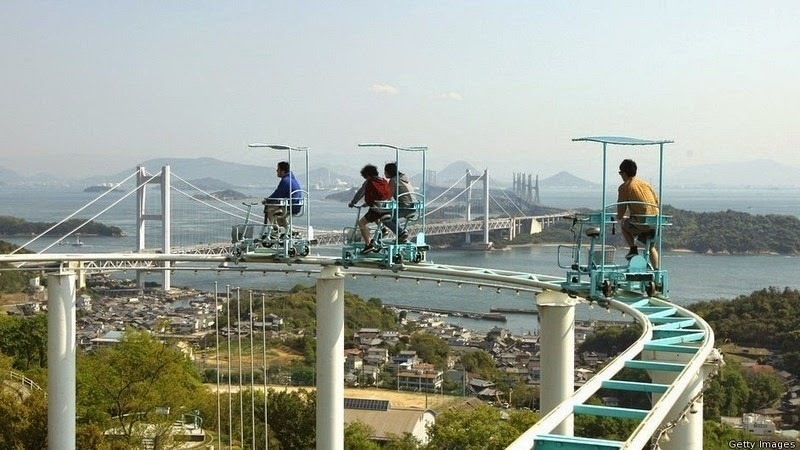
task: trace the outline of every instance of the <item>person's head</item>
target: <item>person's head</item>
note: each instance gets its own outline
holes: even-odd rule
[[[277,175],[282,177],[284,175],[290,172],[290,167],[289,163],[285,161],[282,161],[278,163],[277,168]]]
[[[379,176],[378,170],[376,166],[369,164],[363,167],[360,172],[361,176],[366,179],[368,178],[377,177]]]
[[[628,159],[624,159],[621,163],[619,167],[619,174],[621,175],[625,174],[628,177],[635,177],[637,173],[637,165],[634,160]]]
[[[393,177],[397,176],[397,165],[394,161],[389,163],[385,164],[384,169],[385,176],[389,178],[393,178]]]

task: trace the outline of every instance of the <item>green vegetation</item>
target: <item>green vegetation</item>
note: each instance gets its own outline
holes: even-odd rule
[[[45,396],[33,394],[21,397],[11,389],[2,389],[2,377],[0,377],[0,417],[4,418],[0,422],[0,449],[47,449],[47,401]],[[0,354],[0,373],[7,374],[13,365],[11,359]]]
[[[715,331],[715,337],[718,342],[733,342],[742,346],[764,347],[779,351],[781,356],[780,367],[796,375],[800,375],[800,311],[800,291],[787,288],[783,290],[772,287],[730,300],[716,300],[696,303],[688,307],[705,319]]]
[[[84,219],[71,219],[53,228],[50,232],[54,235],[63,235],[79,227],[80,233],[86,235],[93,235],[119,237],[123,235],[122,229],[114,226],[107,226],[97,222],[91,221],[82,226]],[[40,234],[52,227],[56,223],[34,222],[30,222],[17,218],[9,216],[0,216],[0,235],[11,236],[31,236]]]
[[[595,329],[593,334],[586,339],[578,348],[578,353],[594,352],[607,354],[613,356],[629,347],[642,335],[642,326],[636,323],[632,323],[628,326],[624,327],[616,325],[600,325]]]
[[[95,353],[79,355],[77,373],[77,402],[78,414],[81,418],[79,426],[105,430],[113,428],[116,432],[113,440],[135,446],[141,439],[141,433],[145,425],[150,425],[150,432],[155,434],[156,448],[162,448],[171,440],[170,433],[172,423],[179,419],[181,412],[200,411],[202,416],[208,418],[214,417],[212,406],[214,402],[211,395],[201,384],[199,374],[181,352],[156,340],[147,333],[139,332],[127,332],[120,343],[101,348]],[[78,448],[89,448],[79,442]]]
[[[11,270],[1,270],[10,266],[4,263],[0,265],[0,280],[0,293],[15,293],[22,292],[27,286],[29,277],[31,277],[30,272]],[[16,245],[0,240],[0,254],[7,254],[19,248]],[[25,250],[21,250],[17,253],[32,253],[29,251]]]
[[[28,317],[10,316],[0,316],[0,354],[11,357],[11,368],[22,371],[29,371],[46,368],[47,362],[47,317],[44,313]]]
[[[684,249],[704,253],[757,254],[765,253],[788,254],[800,254],[800,221],[797,217],[785,215],[754,215],[729,210],[722,212],[705,212],[701,213],[677,209],[666,204],[663,214],[671,216],[672,225],[665,227],[662,245],[667,249]],[[564,243],[573,241],[572,222],[567,219],[546,228],[539,234],[518,236],[511,244]],[[612,245],[624,245],[618,229],[616,235],[606,235]]]
[[[312,336],[316,327],[316,288],[297,285],[288,292],[272,292],[254,296],[254,311],[259,316],[263,313],[276,315],[285,319],[283,328],[287,330],[303,330],[306,335]],[[401,328],[394,313],[390,309],[383,308],[382,301],[376,298],[371,298],[365,301],[356,295],[345,292],[345,346],[352,345],[354,335],[360,328],[377,328],[383,330],[397,330]],[[292,347],[301,353],[305,351],[305,341],[292,343]],[[243,297],[241,311],[241,320],[247,320],[247,306]],[[234,299],[231,305],[231,314],[235,314],[236,304]],[[221,323],[227,323],[222,319]]]
[[[538,421],[539,415],[530,411],[510,410],[505,412],[487,405],[480,405],[473,409],[449,409],[438,415],[435,423],[429,431],[431,440],[426,448],[435,449],[454,449],[473,450],[503,449],[513,442],[518,436]]]

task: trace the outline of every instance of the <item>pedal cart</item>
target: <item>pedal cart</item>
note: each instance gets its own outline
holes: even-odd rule
[[[366,243],[362,239],[358,227],[358,221],[367,205],[359,205],[355,207],[357,213],[354,226],[344,228],[343,233],[342,262],[345,267],[358,263],[374,263],[386,268],[399,269],[403,264],[424,262],[429,248],[425,241],[425,162],[427,147],[399,147],[387,144],[371,143],[361,143],[360,147],[394,149],[397,174],[393,191],[400,194],[395,199],[375,202],[374,208],[381,213],[380,218],[373,224],[374,230],[371,234],[373,243],[372,251],[365,252]],[[422,183],[417,191],[405,193],[400,193],[401,154],[407,153],[414,153],[420,156],[422,169]]]
[[[308,191],[303,189],[291,191],[288,198],[266,199],[260,203],[245,203],[247,213],[244,224],[233,225],[231,260],[237,263],[241,261],[255,261],[259,259],[284,259],[306,256],[310,253],[310,246],[314,244],[313,229],[310,223],[310,204]],[[304,147],[293,147],[285,145],[253,143],[248,146],[252,148],[267,148],[287,152],[287,161],[293,174],[292,155],[295,151],[304,155],[304,182],[308,183],[308,149]],[[276,209],[274,220],[261,219],[254,221],[251,214],[253,206],[262,204]],[[285,218],[288,225],[282,226],[278,224],[278,218]],[[305,218],[304,225],[298,218]]]
[[[662,214],[663,204],[655,205],[639,202],[609,202],[607,198],[607,146],[639,146],[644,149],[657,148],[659,171],[657,196],[661,204],[663,185],[663,146],[674,141],[666,140],[648,140],[625,137],[586,137],[573,139],[573,141],[601,142],[603,151],[602,203],[600,211],[576,214],[573,218],[574,243],[570,245],[559,245],[558,250],[558,266],[567,269],[566,280],[562,284],[566,292],[583,295],[590,299],[601,301],[611,298],[618,289],[642,293],[652,297],[668,298],[668,273],[663,268],[663,259],[657,268],[649,263],[651,246],[661,255],[663,227],[669,225],[670,217]],[[621,225],[616,222],[617,207],[635,203],[657,207],[658,213],[653,215],[635,215],[630,218],[633,224],[650,228],[650,232],[638,238],[643,245],[636,254],[629,254],[624,263],[615,263],[615,247],[609,244],[609,231],[615,235]]]

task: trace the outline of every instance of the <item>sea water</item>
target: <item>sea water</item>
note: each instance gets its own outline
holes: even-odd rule
[[[704,300],[735,298],[768,287],[800,289],[799,257],[795,256],[757,255],[740,256],[663,252],[662,266],[669,274],[670,299],[677,304],[685,305]],[[460,287],[454,284],[429,281],[400,280],[366,277],[346,277],[345,289],[366,298],[381,298],[385,303],[423,306],[469,312],[487,312],[493,307],[536,309],[533,294],[507,289],[482,288],[467,283]],[[699,211],[739,210],[755,214],[800,214],[800,189],[747,189],[717,190],[677,189],[664,201],[678,208]],[[454,250],[430,250],[427,258],[435,263],[508,270],[565,277],[565,271],[557,266],[557,246],[544,245],[489,252]],[[38,222],[54,222],[66,217],[93,200],[98,195],[67,189],[6,187],[0,194],[0,214]],[[120,194],[113,194],[75,216],[84,219],[97,215],[96,221],[123,229],[127,236],[118,238],[91,236],[81,236],[82,247],[50,247],[49,252],[78,252],[82,253],[132,251],[135,247],[135,200],[132,196],[123,199]],[[298,284],[313,286],[313,276],[274,274],[242,275],[238,273],[194,272],[176,271],[171,283],[176,286],[189,286],[208,291],[230,287],[246,289],[288,289]],[[229,237],[230,225],[210,214],[207,219],[198,219],[196,214],[203,214],[203,206],[190,216],[173,211],[173,242],[179,241],[181,235],[203,231],[215,242],[222,242]],[[335,231],[354,224],[357,210],[347,208],[344,203],[323,199],[312,198],[311,208],[307,211],[316,229]],[[484,331],[501,325],[515,333],[535,333],[538,328],[537,315],[506,314],[506,323],[448,316],[447,321],[473,329]],[[591,207],[600,195],[587,191],[561,191],[557,193],[543,192],[543,203],[566,208]],[[575,315],[580,319],[620,320],[620,313],[581,305]],[[338,248],[320,248],[313,249],[314,254],[338,256]],[[28,245],[29,249],[38,251],[52,244],[52,239]],[[2,237],[7,241],[20,245],[29,241],[27,237]],[[177,197],[172,201],[178,211],[191,201]],[[147,237],[157,243],[158,230],[153,230]],[[108,204],[119,201],[117,205],[100,214]],[[64,245],[70,245],[71,240],[65,240]]]

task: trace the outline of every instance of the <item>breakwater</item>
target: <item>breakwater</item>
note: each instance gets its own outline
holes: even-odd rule
[[[455,310],[451,309],[435,308],[407,305],[394,304],[384,303],[384,306],[404,310],[416,312],[426,312],[452,316],[457,317],[465,317],[475,319],[497,321],[504,322],[508,321],[505,315],[494,312],[485,313],[477,312]]]

